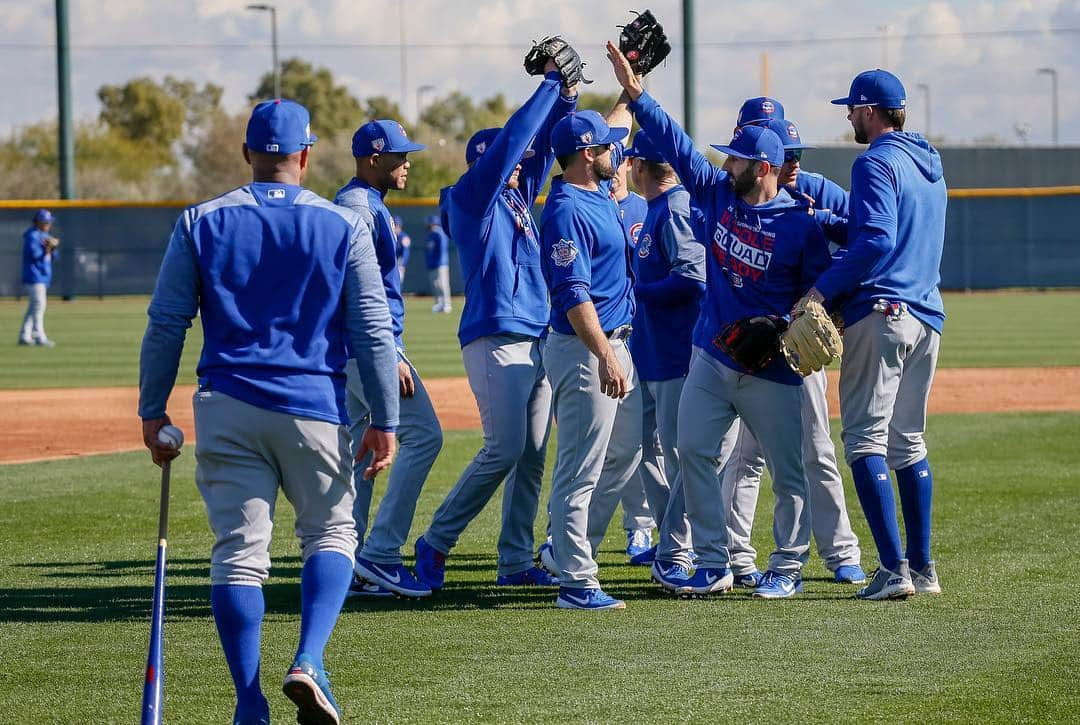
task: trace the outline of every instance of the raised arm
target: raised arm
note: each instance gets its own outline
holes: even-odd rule
[[[577,108],[578,94],[576,85],[570,88],[562,87],[560,93],[536,135],[532,147],[535,153],[531,158],[522,161],[522,169],[519,175],[519,184],[522,195],[528,205],[534,204],[547,178],[555,159],[550,140],[552,130],[556,123]]]

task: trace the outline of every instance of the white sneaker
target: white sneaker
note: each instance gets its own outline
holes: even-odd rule
[[[857,599],[872,600],[905,599],[915,594],[915,588],[913,584],[907,559],[900,559],[895,572],[880,566],[871,577],[869,584],[858,590],[855,595]]]
[[[936,566],[934,561],[930,561],[922,570],[917,571],[913,571],[911,577],[916,593],[941,594],[942,590],[940,584],[936,571]]]

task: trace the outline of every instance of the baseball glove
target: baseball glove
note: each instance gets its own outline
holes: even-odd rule
[[[785,358],[792,369],[804,377],[823,368],[834,360],[841,357],[843,349],[842,339],[835,325],[819,301],[804,297],[792,311],[792,321],[781,337],[781,345]]]
[[[780,338],[787,326],[786,319],[776,316],[758,316],[735,321],[725,326],[713,341],[720,349],[748,372],[752,373],[762,370],[775,360],[781,353]]]
[[[553,61],[557,67],[562,78],[563,85],[568,88],[580,83],[588,84],[593,82],[584,78],[583,73],[584,63],[575,49],[568,44],[561,36],[550,36],[534,44],[524,58],[524,66],[529,75],[543,75],[546,64],[549,59]]]
[[[43,244],[47,253],[50,253],[60,246],[60,241],[58,238],[49,236],[45,238]]]
[[[622,26],[622,31],[620,35],[619,48],[629,62],[635,74],[643,76],[662,62],[672,50],[663,29],[649,10],[645,10],[626,26]]]

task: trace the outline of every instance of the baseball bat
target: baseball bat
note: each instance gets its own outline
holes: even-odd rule
[[[162,463],[157,554],[156,558],[154,590],[152,604],[152,616],[149,649],[143,687],[141,725],[162,725],[164,663],[164,607],[169,499],[170,473],[171,468],[170,461]]]

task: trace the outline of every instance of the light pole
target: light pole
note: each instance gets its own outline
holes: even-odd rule
[[[889,36],[892,29],[891,25],[878,25],[877,28],[882,34],[883,69],[888,69],[889,63]]]
[[[1057,146],[1059,141],[1058,126],[1058,71],[1054,68],[1045,67],[1037,69],[1037,73],[1041,75],[1049,75],[1051,79],[1052,133],[1053,144]]]
[[[432,85],[421,85],[416,90],[416,100],[417,122],[418,124],[421,119],[423,107],[423,95],[428,92],[435,90],[436,87]]]
[[[268,4],[249,4],[246,9],[256,11],[265,11],[270,13],[272,39],[271,37],[273,64],[274,98],[281,98],[280,73],[280,68],[278,60],[278,47],[276,17],[276,7]]]
[[[925,115],[925,137],[930,140],[931,132],[931,112],[930,89],[930,85],[923,83],[917,84],[917,88],[924,93]]]

